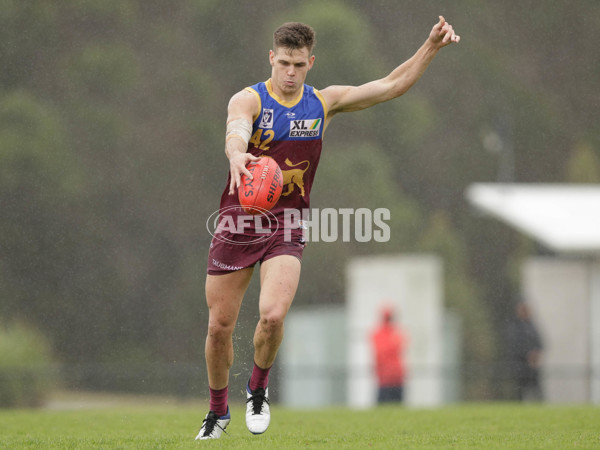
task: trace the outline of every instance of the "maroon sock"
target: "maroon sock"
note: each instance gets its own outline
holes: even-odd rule
[[[210,393],[210,410],[214,412],[219,417],[223,416],[227,414],[228,394],[228,387],[224,387],[226,388],[216,390],[209,387]]]
[[[266,389],[268,384],[268,380],[269,372],[271,368],[263,369],[257,366],[255,362],[250,379],[248,385],[251,391],[260,388]]]

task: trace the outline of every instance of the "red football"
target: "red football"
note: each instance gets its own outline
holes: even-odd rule
[[[246,167],[254,177],[251,180],[242,173],[241,184],[238,190],[238,196],[240,204],[247,213],[252,214],[258,214],[266,210],[270,210],[277,202],[282,192],[283,186],[283,178],[281,170],[275,160],[269,157],[262,157],[257,161],[250,162]]]

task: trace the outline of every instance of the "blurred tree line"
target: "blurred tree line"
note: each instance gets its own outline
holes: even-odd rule
[[[463,316],[466,362],[478,366],[502,358],[501,326],[512,308],[516,264],[525,254],[540,250],[508,228],[471,212],[462,195],[469,183],[484,181],[550,182],[600,182],[600,136],[596,122],[600,107],[598,87],[600,4],[592,0],[537,2],[527,0],[515,5],[464,0],[454,2],[330,1],[279,2],[272,9],[246,2],[207,0],[152,1],[130,0],[0,1],[0,321],[27,320],[47,336],[59,361],[69,364],[103,363],[114,366],[149,363],[188,364],[203,378],[203,349],[207,318],[203,289],[209,236],[204,223],[217,207],[229,168],[223,150],[226,104],[233,93],[271,75],[267,57],[273,29],[284,21],[300,20],[317,29],[316,63],[306,82],[320,89],[331,84],[359,84],[383,76],[412,55],[428,35],[439,14],[444,14],[462,37],[461,44],[442,50],[420,82],[404,97],[368,110],[336,118],[327,131],[321,164],[312,197],[312,207],[390,208],[391,241],[387,243],[312,243],[306,248],[303,279],[294,304],[341,303],[344,298],[344,262],[354,255],[377,253],[434,252],[444,257],[446,302]],[[257,314],[254,282],[243,307],[235,350],[246,351]],[[466,396],[480,398],[498,396],[493,385],[485,380],[470,386]],[[79,382],[88,387],[102,387],[102,373]]]

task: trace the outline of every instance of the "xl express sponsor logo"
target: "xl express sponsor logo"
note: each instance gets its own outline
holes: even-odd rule
[[[289,137],[315,137],[319,136],[320,132],[322,119],[318,118],[319,119],[314,119],[294,120],[290,121],[290,130]]]

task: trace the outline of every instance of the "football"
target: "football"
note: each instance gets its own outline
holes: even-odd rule
[[[257,161],[252,161],[246,167],[252,175],[252,180],[242,173],[241,184],[238,190],[238,196],[240,204],[247,213],[255,215],[271,209],[278,201],[283,189],[283,178],[281,170],[275,160],[269,157],[262,157]]]

